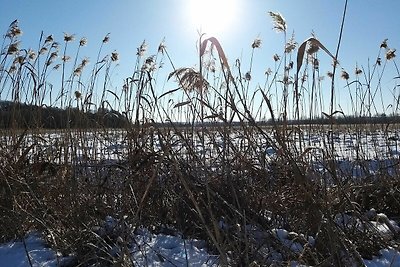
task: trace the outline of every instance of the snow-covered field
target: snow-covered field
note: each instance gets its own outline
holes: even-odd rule
[[[349,128],[339,128],[332,133],[328,129],[310,130],[304,130],[301,135],[293,134],[288,138],[288,147],[302,152],[299,148],[312,150],[311,160],[323,160],[325,154],[334,144],[334,158],[339,161],[372,160],[400,159],[400,128],[396,128],[390,131],[379,129],[363,130]],[[52,131],[27,134],[24,139],[22,145],[26,147],[32,146],[32,152],[39,151],[44,160],[52,160],[56,156],[63,157],[65,150],[57,151],[60,147],[68,146],[69,141],[74,150],[68,152],[73,160],[124,160],[129,150],[128,133],[124,130],[92,131],[73,131],[68,132]],[[211,130],[204,135],[204,147],[198,137],[182,132],[179,137],[173,130],[166,132],[171,146],[178,154],[184,152],[184,140],[193,139],[195,147],[199,151],[210,155],[222,147],[225,138],[221,132]],[[256,132],[252,133],[251,145],[255,145],[259,150],[264,152],[267,158],[274,157],[276,152],[270,145],[270,141],[275,142],[274,130],[270,128],[265,130],[271,140],[267,140],[263,135]],[[247,137],[243,138],[243,131],[239,129],[231,129],[229,138],[232,146],[245,148],[249,146]],[[161,151],[159,136],[155,134],[147,137],[147,143],[151,140],[154,151]],[[0,142],[11,145],[18,141],[7,135],[2,135]]]
[[[135,242],[129,249],[128,254],[130,258],[131,266],[157,266],[161,267],[186,266],[200,267],[203,266],[218,266],[218,256],[208,253],[204,243],[200,240],[185,240],[178,236],[174,236],[161,234],[155,235],[146,230],[142,230],[141,233],[134,235]],[[23,239],[0,245],[0,266],[5,267],[45,267],[74,266],[74,260],[73,256],[64,257],[49,248],[37,233],[31,233]],[[400,251],[390,248],[380,250],[380,256],[374,256],[373,259],[364,259],[363,261],[366,267],[393,267],[400,266]],[[275,233],[278,240],[289,249],[295,252],[301,252],[305,247],[301,244],[290,239],[291,233],[279,228]],[[289,266],[296,267],[305,266],[293,261]],[[275,258],[278,263],[281,255],[275,251]],[[312,243],[312,237],[308,242]]]
[[[204,242],[197,240],[185,240],[180,237],[160,234],[156,235],[152,234],[146,230],[142,230],[142,233],[135,235],[135,244],[130,248],[129,255],[132,266],[214,266],[218,266],[218,256],[208,254]],[[51,250],[40,237],[38,233],[31,233],[23,239],[0,245],[0,266],[5,267],[29,267],[31,266],[38,267],[74,266],[75,262],[73,256],[64,257]]]
[[[400,131],[396,130],[390,132],[378,130],[361,133],[354,131],[349,130],[335,133],[303,133],[301,147],[298,140],[294,136],[292,146],[296,149],[302,148],[316,170],[324,171],[321,165],[333,143],[335,148],[334,155],[342,175],[356,179],[360,177],[377,175],[384,169],[390,176],[396,172],[392,166],[398,164],[400,153]],[[111,247],[109,253],[122,254],[126,255],[133,266],[219,266],[219,256],[208,250],[205,241],[185,238],[178,233],[174,235],[160,233],[156,234],[146,229],[136,229],[132,234],[132,242],[126,248],[118,247],[118,243]],[[56,132],[51,133],[31,134],[25,140],[24,146],[28,147],[32,146],[31,153],[41,155],[41,160],[54,162],[64,158],[64,153],[70,153],[69,159],[74,163],[109,162],[123,161],[130,150],[125,131],[111,131],[106,133],[94,133],[88,132],[74,133],[73,140],[75,150],[56,150],[61,147],[70,147],[60,144],[68,139],[62,133]],[[74,255],[64,256],[49,248],[39,233],[28,233],[25,238],[0,245],[0,266],[70,266],[74,264]],[[245,226],[247,234],[254,234],[254,239],[274,237],[282,246],[299,256],[308,246],[314,246],[314,237],[299,236],[283,229],[276,229],[268,233],[256,230],[252,225]],[[375,256],[371,259],[363,259],[365,266],[400,266],[400,252],[394,248],[389,247],[380,251],[380,255]],[[400,233],[399,222],[387,219],[383,213],[370,219],[370,225],[375,228],[382,235],[391,238]],[[216,134],[211,138],[206,139],[204,148],[200,141],[196,140],[198,150],[212,159],[212,155],[222,147],[224,141],[222,135]],[[258,152],[262,152],[267,162],[273,160],[279,153],[276,148],[269,145],[269,141],[261,136],[254,138],[258,148]],[[268,246],[260,246],[271,258],[271,263],[278,263],[284,260],[279,251]],[[184,145],[176,135],[171,138],[171,148],[178,153],[182,153]],[[114,218],[108,217],[98,231],[109,231],[115,222]],[[240,132],[235,132],[230,140],[235,140],[237,146],[245,148],[247,144],[241,144]],[[336,222],[339,226],[347,224],[355,218],[339,218]],[[160,141],[156,137],[152,140],[155,151],[161,151]],[[9,144],[13,143],[10,136],[3,136],[1,141]],[[305,266],[292,261],[288,266]],[[229,227],[220,222],[220,229]]]

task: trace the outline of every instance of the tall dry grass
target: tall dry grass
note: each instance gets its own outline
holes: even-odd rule
[[[199,37],[199,68],[184,67],[176,68],[164,44],[160,44],[155,56],[145,57],[147,46],[144,41],[137,50],[137,60],[132,72],[121,88],[111,88],[112,71],[119,56],[117,52],[102,54],[109,39],[108,34],[101,43],[97,58],[90,69],[86,58],[78,62],[87,40],[83,37],[74,47],[74,35],[65,34],[63,42],[59,43],[50,36],[40,36],[38,51],[22,49],[19,38],[20,30],[17,23],[12,23],[4,38],[0,60],[0,96],[11,100],[15,118],[19,115],[20,101],[35,105],[36,123],[25,129],[16,124],[1,131],[0,170],[0,217],[2,241],[20,237],[32,230],[42,232],[52,246],[65,254],[74,253],[77,266],[122,264],[135,265],[126,256],[135,231],[143,226],[157,232],[206,239],[210,251],[218,254],[222,265],[266,265],[275,263],[274,252],[281,252],[281,265],[295,260],[305,264],[345,266],[351,260],[360,263],[362,257],[369,258],[385,246],[398,246],[398,233],[393,232],[389,239],[381,234],[372,223],[384,216],[372,212],[385,213],[392,218],[399,218],[400,196],[398,157],[382,155],[376,142],[376,163],[380,165],[374,173],[369,172],[370,151],[364,151],[362,143],[378,130],[385,135],[388,149],[395,141],[396,124],[380,125],[357,124],[346,126],[336,124],[338,114],[359,116],[372,114],[383,89],[380,80],[387,65],[394,61],[394,50],[382,43],[379,51],[386,54],[384,61],[378,59],[361,83],[361,69],[357,68],[354,82],[343,69],[342,77],[347,80],[353,114],[346,114],[335,106],[335,68],[332,74],[332,93],[329,107],[322,103],[319,50],[324,50],[338,69],[338,51],[335,56],[314,36],[298,45],[294,38],[286,38],[287,25],[281,14],[270,12],[274,27],[285,35],[283,54],[274,56],[275,69],[268,73],[264,87],[251,88],[252,65],[262,42],[257,39],[252,43],[250,71],[244,71],[239,61],[230,65],[218,39]],[[128,120],[123,129],[113,130],[104,128],[103,117],[97,118],[98,127],[88,129],[82,114],[80,127],[71,126],[72,107],[86,113],[96,109],[117,110]],[[44,106],[55,106],[67,110],[66,127],[57,131],[42,129],[41,113]],[[341,133],[355,134],[355,161],[342,159],[335,154],[341,149],[334,140]],[[179,88],[160,93],[157,66],[166,60],[172,70],[167,79],[176,83]],[[291,231],[290,239],[302,245],[302,251],[289,250],[277,237],[277,228]],[[321,116],[328,118],[330,123],[323,125],[314,120],[307,126],[292,124],[293,120],[314,119]],[[118,223],[111,231],[104,231],[104,222],[109,215]],[[399,98],[393,88],[393,112],[397,114]],[[319,149],[311,143],[313,136],[319,136],[323,145]],[[352,170],[364,170],[356,177],[340,164],[344,164]],[[122,147],[114,155],[112,148],[118,144]],[[267,126],[260,121],[265,118],[271,118]],[[343,218],[350,218],[358,223],[349,223]]]

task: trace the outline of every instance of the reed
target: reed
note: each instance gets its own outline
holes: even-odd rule
[[[398,148],[398,125],[386,118],[387,124],[361,124],[362,119],[372,119],[373,113],[378,113],[383,93],[382,78],[391,64],[399,74],[395,59],[395,49],[389,47],[386,41],[381,44],[376,62],[369,68],[356,67],[354,81],[344,69],[342,73],[350,98],[351,114],[346,114],[335,101],[335,70],[328,75],[332,80],[330,106],[323,105],[320,50],[327,54],[336,68],[340,68],[338,54],[333,55],[315,35],[298,45],[294,37],[286,39],[287,23],[280,13],[269,12],[276,30],[285,34],[282,54],[273,56],[274,70],[269,71],[263,86],[251,87],[252,64],[257,58],[256,49],[261,49],[261,39],[255,39],[250,48],[250,68],[244,71],[239,61],[232,65],[228,61],[222,45],[217,38],[199,38],[199,68],[176,67],[163,41],[154,56],[146,57],[147,45],[145,41],[137,48],[137,59],[131,76],[126,78],[121,88],[112,88],[112,74],[120,55],[115,51],[103,52],[111,37],[107,34],[101,43],[97,58],[91,67],[87,58],[79,59],[88,39],[82,38],[76,44],[73,35],[65,34],[63,42],[56,42],[51,35],[39,37],[39,51],[23,49],[18,36],[22,33],[17,22],[12,23],[3,40],[0,58],[0,97],[11,102],[1,107],[0,178],[0,206],[1,242],[22,236],[28,231],[41,231],[54,248],[66,254],[75,253],[78,266],[125,264],[134,264],[127,255],[134,231],[143,226],[159,233],[174,233],[206,240],[210,250],[219,255],[221,265],[257,266],[275,263],[274,252],[280,251],[280,264],[296,261],[303,264],[344,266],[350,261],[358,263],[388,246],[399,246],[398,233],[393,227],[390,238],[382,236],[372,223],[380,218],[373,210],[398,219],[400,207],[400,190]],[[176,89],[160,92],[159,66],[166,61],[171,70],[167,80],[176,84]],[[280,242],[276,232],[281,228],[291,232],[291,240],[301,245],[302,251],[293,251]],[[338,144],[338,138],[345,138],[352,150],[348,159],[337,155],[344,148]],[[393,90],[392,116],[399,113],[398,78]],[[114,218],[117,225],[108,232],[101,231],[106,218]],[[365,142],[373,144],[374,153],[365,150]],[[380,133],[384,136],[384,148],[376,138]],[[308,120],[308,125],[294,124],[301,120]],[[51,107],[55,110],[49,116],[45,115]],[[120,249],[116,254],[111,251],[116,247]],[[338,124],[340,119],[349,124]],[[270,118],[267,124],[262,118]]]

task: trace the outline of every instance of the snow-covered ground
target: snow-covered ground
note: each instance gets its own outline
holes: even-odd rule
[[[310,159],[318,170],[318,162],[323,160],[324,152],[331,143],[335,144],[335,155],[338,164],[344,175],[355,177],[365,176],[365,170],[371,174],[382,168],[382,164],[389,166],[393,164],[392,160],[398,160],[400,153],[399,132],[391,132],[389,136],[383,132],[378,130],[361,136],[354,132],[343,132],[333,135],[329,135],[318,133],[308,134],[304,133],[303,140],[303,146],[310,148]],[[144,229],[131,233],[134,241],[130,244],[128,254],[134,266],[218,266],[219,257],[207,251],[206,242],[199,240],[185,239],[178,235],[156,234]],[[17,240],[0,245],[0,267],[46,266],[67,266],[74,262],[74,256],[65,257],[52,250],[44,241],[38,233],[30,233],[22,240]],[[123,160],[128,150],[125,133],[121,131],[111,131],[106,134],[85,132],[75,138],[75,145],[78,149],[75,160],[79,160],[84,157],[95,160]],[[44,159],[58,153],[50,150],[61,146],[60,142],[64,140],[61,133],[47,133],[39,136],[31,135],[26,139],[26,147],[36,143],[33,149],[41,149]],[[389,247],[380,251],[380,255],[369,259],[364,259],[364,264],[369,267],[400,266],[400,251]],[[305,246],[290,239],[291,234],[283,229],[276,229],[274,233],[277,239],[295,253],[300,253]],[[278,155],[275,148],[268,146],[267,141],[261,138],[256,140],[261,152],[264,151],[266,158],[272,160]],[[390,235],[390,229],[382,223],[371,221],[372,225],[384,235]],[[219,135],[208,145],[206,149],[216,149],[221,146],[223,141]],[[172,149],[182,150],[182,144],[178,138],[172,147]],[[399,233],[399,227],[396,222],[390,221],[393,227]],[[8,137],[3,137],[2,142],[11,143]],[[305,266],[294,262],[290,266]],[[156,139],[155,146],[160,149]],[[108,223],[112,223],[112,219],[108,218]],[[232,137],[233,141],[241,138]],[[307,243],[312,243],[312,236]],[[338,220],[337,224],[344,223]]]
[[[129,252],[133,266],[163,266],[167,267],[178,266],[218,266],[218,257],[207,253],[204,241],[196,240],[185,240],[179,237],[161,234],[155,235],[147,231],[143,230],[141,234],[135,235],[135,244],[133,244]],[[74,262],[73,256],[63,257],[50,249],[38,234],[32,233],[23,239],[0,245],[0,267],[46,267],[73,266]]]
[[[140,234],[135,234],[135,244],[131,247],[129,252],[133,266],[152,266],[156,267],[191,266],[195,267],[208,266],[218,266],[218,256],[209,254],[205,247],[205,242],[198,240],[185,240],[179,237],[175,236],[160,234],[156,235],[151,233],[144,229]],[[62,257],[48,247],[38,234],[30,233],[23,241],[19,240],[0,245],[0,266],[5,267],[48,267],[69,266],[74,263],[73,256]],[[370,267],[393,267],[400,266],[400,251],[390,248],[380,250],[380,256],[376,256],[371,260],[364,259],[365,266]],[[277,238],[286,246],[295,251],[303,249],[300,244],[289,240],[289,233],[284,230],[280,229],[276,231]],[[306,266],[292,261],[291,267],[295,267]]]
[[[0,266],[5,267],[24,267],[33,266],[37,267],[41,266],[45,267],[56,266],[61,266],[65,265],[72,260],[69,258],[61,258],[57,253],[50,249],[38,234],[34,233],[30,234],[22,240],[19,240],[0,245]]]
[[[381,161],[400,158],[400,129],[395,129],[391,131],[385,131],[378,129],[361,132],[349,129],[339,129],[333,133],[326,129],[317,129],[301,132],[301,136],[294,134],[287,138],[288,147],[301,153],[308,149],[310,160],[319,161],[330,151],[333,143],[335,160],[339,161],[370,160]],[[125,130],[89,131],[78,131],[69,133],[60,131],[51,131],[32,134],[27,134],[20,145],[24,147],[31,147],[30,153],[40,154],[42,160],[54,160],[54,155],[63,156],[67,142],[71,142],[70,146],[74,147],[74,151],[69,151],[71,160],[75,162],[80,162],[86,160],[124,160],[129,150],[128,134]],[[239,129],[231,129],[229,144],[237,148],[245,148],[251,145],[258,147],[259,152],[264,152],[267,159],[272,157],[277,153],[270,145],[270,141],[275,142],[275,132],[271,127],[264,130],[271,139],[267,140],[263,135],[253,132],[251,140],[243,135],[243,131]],[[194,136],[194,148],[201,152],[211,156],[222,148],[224,143],[223,133],[215,131],[209,131],[204,137],[204,143]],[[178,153],[185,153],[185,143],[180,136],[171,131],[164,136],[173,150]],[[155,152],[162,150],[159,138],[156,134],[152,138],[148,136],[146,141],[151,143]],[[18,139],[3,134],[0,138],[1,143],[12,147]],[[186,133],[182,137],[191,139],[190,134]]]

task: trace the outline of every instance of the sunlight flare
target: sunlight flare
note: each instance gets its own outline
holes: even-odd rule
[[[233,26],[235,19],[237,16],[237,0],[188,0],[188,6],[187,11],[191,21],[191,24],[199,31],[206,34],[211,35],[220,35],[230,30]]]

